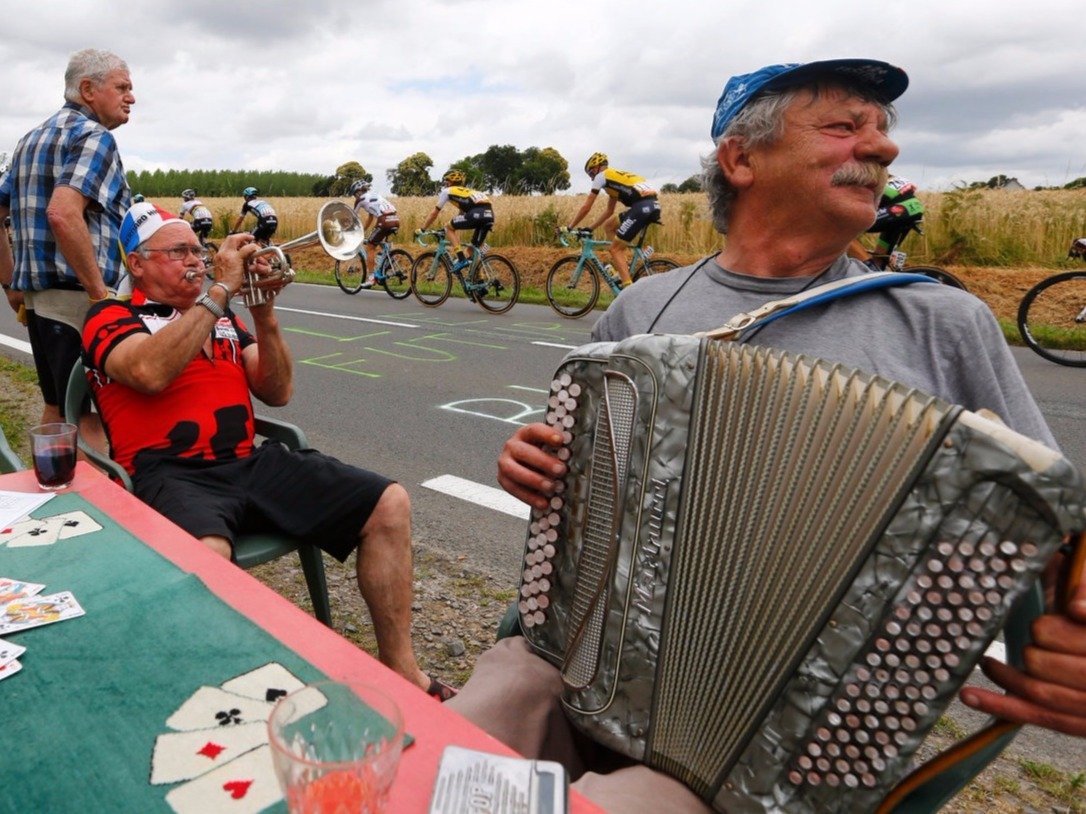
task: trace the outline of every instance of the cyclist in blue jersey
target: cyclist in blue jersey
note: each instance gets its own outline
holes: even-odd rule
[[[253,214],[257,219],[257,225],[252,231],[254,238],[260,243],[265,246],[269,244],[277,229],[278,225],[277,215],[273,207],[265,201],[257,198],[260,190],[250,186],[243,190],[244,203],[239,216],[232,227],[233,233],[239,230],[247,214]]]

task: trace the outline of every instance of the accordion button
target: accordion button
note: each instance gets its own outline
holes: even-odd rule
[[[567,390],[570,396],[574,398],[578,397],[581,393],[582,389],[580,385],[575,383],[571,383],[568,387]]]

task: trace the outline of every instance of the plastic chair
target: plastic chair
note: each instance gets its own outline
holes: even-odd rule
[[[325,572],[320,550],[311,544],[290,536],[271,533],[242,534],[235,540],[234,551],[237,564],[245,570],[297,551],[316,618],[329,627],[333,627]],[[277,419],[256,415],[255,420],[256,435],[278,441],[291,449],[305,449],[309,446],[302,430],[295,425]],[[65,401],[65,415],[80,415],[84,401],[89,395],[89,387],[82,361],[77,361],[70,375]],[[133,492],[132,481],[127,472],[111,458],[86,444],[80,434],[79,448],[90,462],[104,471],[128,491]]]
[[[4,434],[2,429],[0,429],[0,474],[5,474],[22,470],[27,468],[18,456],[10,446]]]

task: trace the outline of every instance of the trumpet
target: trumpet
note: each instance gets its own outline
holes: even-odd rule
[[[317,216],[317,230],[283,244],[265,247],[254,253],[253,258],[270,254],[275,256],[271,259],[272,271],[268,274],[258,274],[247,264],[245,271],[245,280],[240,291],[245,307],[260,306],[273,297],[257,284],[261,281],[280,280],[287,284],[293,281],[296,275],[286,254],[290,250],[309,247],[319,243],[326,253],[337,260],[349,260],[356,255],[364,240],[364,228],[352,208],[339,201],[330,201],[323,205]]]

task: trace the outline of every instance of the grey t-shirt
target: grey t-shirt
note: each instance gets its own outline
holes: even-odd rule
[[[986,407],[1017,431],[1057,449],[1055,441],[1022,376],[990,309],[974,295],[936,283],[916,283],[852,295],[778,319],[758,331],[749,342],[843,363],[919,389],[974,411]],[[715,259],[644,279],[622,293],[593,328],[593,339],[611,342],[642,333],[686,334],[715,329],[736,315],[821,283],[868,273],[864,264],[843,256],[818,277],[764,278],[732,273],[720,267]]]

